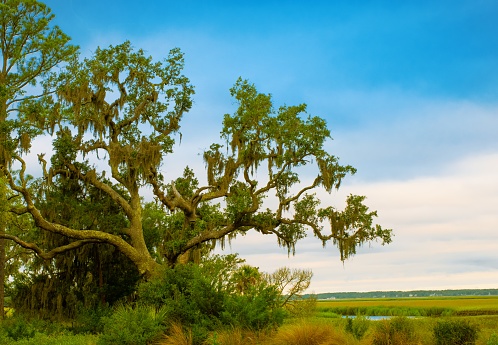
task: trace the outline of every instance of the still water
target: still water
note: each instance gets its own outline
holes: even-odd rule
[[[364,316],[366,319],[374,321],[388,319],[392,318],[392,316]],[[344,318],[350,318],[352,319],[357,317],[355,316],[341,316]]]

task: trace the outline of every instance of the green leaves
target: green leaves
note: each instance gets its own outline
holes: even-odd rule
[[[332,239],[333,243],[338,247],[343,261],[356,253],[357,247],[365,243],[377,240],[381,240],[382,245],[389,244],[392,240],[392,229],[384,229],[379,225],[373,225],[374,217],[377,217],[377,211],[369,211],[369,208],[363,204],[366,196],[349,195],[346,201],[346,206],[343,211],[339,211],[332,207],[325,208],[318,211],[318,215],[321,221],[328,221],[330,225],[331,233],[328,237],[315,233],[318,237],[322,239],[324,246],[327,240]]]
[[[65,108],[63,112],[70,116],[64,120],[76,128],[80,145],[78,150],[86,155],[101,149],[106,151],[115,175],[123,181],[145,182],[149,175],[154,173],[161,164],[164,154],[171,152],[174,142],[172,135],[180,130],[179,123],[184,113],[190,109],[192,102],[190,98],[194,91],[187,78],[180,73],[183,67],[183,55],[179,49],[172,49],[169,56],[164,62],[155,62],[141,50],[134,50],[130,42],[104,49],[99,48],[91,58],[87,58],[83,62],[73,61],[68,67],[59,89],[58,96]]]
[[[49,82],[53,77],[52,69],[57,65],[72,58],[78,48],[69,44],[69,37],[62,32],[58,27],[49,25],[53,17],[49,8],[43,4],[35,1],[5,0],[0,5],[0,166],[5,164],[9,165],[14,155],[29,152],[33,138],[42,133],[40,129],[48,116],[46,105],[48,104],[53,85]],[[28,94],[28,89],[35,91]],[[41,87],[35,88],[39,83]]]
[[[204,153],[209,185],[215,191],[202,195],[205,201],[223,198],[229,220],[244,231],[252,228],[264,234],[275,234],[279,244],[294,252],[296,243],[305,236],[308,229],[324,243],[331,241],[339,247],[342,261],[355,253],[358,245],[378,239],[384,244],[391,241],[391,231],[372,224],[377,212],[370,212],[363,203],[364,197],[349,196],[345,211],[338,211],[331,207],[321,209],[322,202],[309,192],[321,187],[329,193],[340,187],[343,180],[348,174],[354,174],[357,170],[349,165],[340,165],[339,159],[324,150],[324,144],[331,136],[324,119],[307,114],[306,105],[289,106],[285,105],[275,109],[270,95],[258,93],[254,85],[239,78],[230,92],[238,104],[238,108],[233,115],[225,114],[221,136],[227,143],[226,153],[222,153],[222,144],[214,144]],[[278,206],[262,212],[263,199]],[[324,221],[328,221],[331,227],[329,232],[324,225]],[[317,173],[314,178],[309,178],[312,170]]]

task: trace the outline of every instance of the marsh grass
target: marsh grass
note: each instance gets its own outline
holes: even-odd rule
[[[359,314],[377,316],[383,315],[390,316],[450,316],[454,315],[465,316],[488,315],[498,315],[498,296],[471,296],[465,297],[400,298],[394,299],[390,298],[376,299],[358,299],[336,300],[319,301],[317,307],[319,313],[335,313],[343,315],[355,315]]]
[[[174,323],[170,326],[168,334],[164,336],[161,340],[157,342],[157,345],[193,345],[193,339],[191,330],[185,330],[180,323]]]
[[[272,333],[259,331],[246,330],[239,327],[231,327],[233,328],[222,329],[215,332],[212,332],[208,338],[203,344],[206,345],[253,345],[268,344],[271,338]]]
[[[274,345],[354,345],[359,344],[352,335],[347,333],[343,328],[335,327],[331,323],[315,322],[303,320],[302,321],[292,324],[282,326],[275,335],[269,344]]]
[[[322,312],[310,317],[300,318],[288,318],[281,328],[264,331],[256,331],[246,330],[240,327],[226,327],[210,332],[207,338],[195,336],[196,329],[190,330],[178,324],[165,327],[165,334],[158,337],[156,341],[148,344],[161,345],[224,345],[369,345],[390,343],[390,345],[434,345],[436,340],[434,336],[434,327],[442,320],[468,320],[480,327],[475,345],[498,345],[498,315],[401,318],[402,322],[393,322],[394,319],[379,321],[367,321],[370,327],[354,327],[352,319],[348,329],[348,320],[331,311]],[[14,341],[8,334],[9,322],[0,325],[0,344],[21,345],[94,345],[109,336],[105,331],[97,335],[71,334],[72,329],[67,324],[65,330],[55,324],[50,329],[29,319],[29,326],[37,330],[32,338],[24,338]],[[124,330],[133,330],[129,324],[146,326],[145,330],[150,328],[150,322],[144,322],[152,317],[156,322],[163,318],[157,316],[157,311],[143,310],[125,310],[123,318],[110,320],[114,328],[119,328],[121,336]],[[492,299],[486,300],[470,299],[463,302],[459,299],[452,299],[454,306],[448,305],[444,308],[465,311],[465,305],[471,310],[495,310],[488,306],[495,303]],[[413,300],[401,301],[405,304],[401,308],[410,308],[407,302],[412,303],[412,307],[417,303],[425,308],[443,308],[437,299],[432,300],[433,306],[428,305],[426,301]],[[377,301],[378,307],[386,302],[383,298]],[[369,301],[371,308],[375,308],[374,301]],[[317,305],[326,306],[331,304],[322,302]],[[359,301],[352,301],[352,308]],[[124,342],[113,342],[113,344],[121,344]],[[447,299],[443,303],[449,303]]]
[[[353,316],[357,315],[380,316],[416,316],[420,317],[424,316],[429,317],[450,316],[457,312],[453,309],[437,307],[424,308],[406,307],[380,306],[373,306],[367,307],[363,306],[335,307],[328,307],[320,306],[318,310],[317,316],[322,317],[331,317],[328,315],[338,315]]]

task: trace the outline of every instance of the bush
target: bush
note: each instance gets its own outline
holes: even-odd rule
[[[35,325],[22,316],[16,316],[5,320],[0,324],[2,328],[5,335],[12,340],[15,341],[23,339],[31,338],[35,336],[36,330]]]
[[[346,332],[347,332],[353,335],[357,340],[361,340],[367,331],[370,326],[370,320],[369,320],[364,316],[359,315],[354,318],[347,318],[346,320],[346,324],[345,328]]]
[[[282,323],[284,318],[284,311],[281,305],[281,295],[276,287],[259,278],[261,275],[257,269],[246,265],[238,268],[237,261],[229,271],[225,270],[221,277],[219,269],[224,269],[223,265],[216,264],[202,266],[190,264],[178,265],[173,268],[167,268],[155,278],[140,285],[138,291],[139,302],[148,305],[167,308],[168,318],[181,324],[192,332],[193,343],[199,343],[208,337],[209,333],[223,326],[229,326],[257,330],[276,327]]]
[[[103,317],[104,331],[100,336],[97,344],[102,345],[112,345],[116,344],[127,345],[145,345],[158,338],[162,334],[166,328],[164,324],[167,313],[163,310],[158,310],[151,306],[144,306],[138,305],[134,308],[130,306],[119,305],[110,317]]]
[[[0,344],[25,345],[82,345],[95,344],[97,340],[97,336],[93,335],[74,335],[69,331],[62,324],[54,322],[48,322],[38,319],[29,319],[21,315],[17,315],[0,322]]]
[[[476,340],[477,340],[478,330],[477,326],[471,325],[468,321],[462,320],[446,320],[442,321],[439,321],[435,326],[433,330],[436,345],[470,345],[475,344]]]
[[[398,316],[391,319],[379,321],[373,335],[373,345],[389,345],[393,344],[400,345],[406,345],[414,343],[415,334],[413,325],[407,317],[402,316]]]
[[[203,275],[199,266],[190,264],[186,265],[179,265],[174,268],[165,269],[160,276],[140,285],[138,291],[139,301],[144,304],[165,309],[168,319],[173,320],[192,330],[194,340],[198,341],[207,337],[209,331],[213,330],[220,323],[219,318],[223,308],[224,302],[224,298],[223,294],[217,291],[211,286]]]
[[[73,331],[77,333],[90,333],[95,334],[102,333],[104,328],[103,319],[105,317],[109,317],[112,313],[112,308],[105,306],[100,305],[95,308],[79,308],[76,319],[74,321]]]
[[[226,325],[231,325],[235,327],[247,328],[253,330],[260,330],[270,328],[275,328],[281,325],[284,319],[284,311],[280,306],[280,293],[272,286],[267,286],[265,283],[248,289],[244,295],[233,294],[225,297],[225,308],[222,314],[222,322]]]

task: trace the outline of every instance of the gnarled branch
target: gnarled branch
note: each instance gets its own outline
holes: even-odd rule
[[[33,251],[36,255],[45,260],[49,260],[60,254],[64,253],[68,251],[73,250],[87,244],[92,243],[102,243],[101,240],[94,239],[90,239],[78,240],[65,245],[54,248],[47,252],[43,251],[39,246],[34,243],[27,242],[15,236],[7,234],[0,233],[0,238],[10,240],[16,243],[22,247],[29,250]]]

